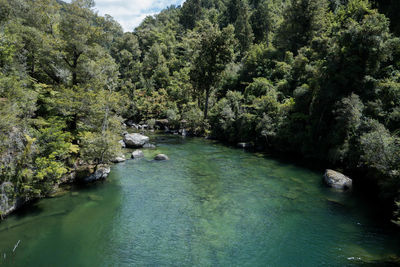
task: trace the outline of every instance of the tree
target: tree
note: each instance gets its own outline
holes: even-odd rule
[[[197,21],[201,18],[202,14],[201,0],[189,0],[184,2],[180,13],[179,22],[187,29],[192,29],[194,28]]]
[[[283,13],[283,20],[278,29],[275,40],[276,46],[284,51],[290,51],[296,54],[300,47],[308,45],[313,38],[321,33],[325,28],[327,16],[327,12],[328,4],[326,0],[292,0]]]
[[[235,36],[238,40],[239,45],[239,49],[242,54],[249,49],[253,42],[253,34],[252,29],[250,23],[250,16],[248,6],[246,2],[242,1],[239,2],[240,6],[238,8],[237,17],[234,25],[235,27]]]
[[[232,26],[228,26],[221,31],[216,25],[211,25],[202,33],[198,52],[193,62],[193,66],[190,75],[194,88],[201,93],[205,92],[204,113],[204,118],[207,119],[209,99],[211,91],[218,81],[222,72],[225,68],[226,64],[230,62],[233,58],[234,36],[233,37],[234,29]]]
[[[265,0],[260,2],[262,3],[257,3],[255,10],[252,14],[250,18],[252,30],[254,34],[254,38],[256,43],[265,42],[269,45],[269,38],[271,31],[272,33],[273,21],[271,11],[271,7],[269,1]]]

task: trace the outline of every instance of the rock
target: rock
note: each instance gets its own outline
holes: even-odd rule
[[[119,143],[120,143],[122,148],[126,148],[126,146],[124,140],[120,140]]]
[[[149,143],[145,143],[147,144],[143,145],[143,148],[154,149],[156,148],[156,145]]]
[[[77,175],[76,171],[72,171],[62,176],[59,182],[61,183],[59,184],[71,183],[75,181]]]
[[[112,160],[113,163],[118,163],[125,162],[126,160],[125,155],[121,155]]]
[[[155,123],[155,125],[161,129],[165,129],[169,124],[169,121],[166,119],[159,119],[161,120],[156,120]]]
[[[162,161],[163,160],[169,160],[168,156],[164,154],[159,154],[155,156],[154,160]]]
[[[130,127],[131,127],[135,124],[132,120],[128,120],[127,122],[126,120],[126,125]]]
[[[19,201],[15,198],[14,193],[15,189],[13,184],[10,182],[5,182],[1,184],[0,185],[0,216],[4,216],[10,213],[16,209],[17,209]]]
[[[131,158],[135,159],[142,158],[144,157],[144,153],[140,150],[134,150],[136,151],[132,152]]]
[[[324,180],[326,184],[330,187],[338,189],[351,189],[352,187],[352,179],[346,176],[341,173],[337,172],[333,170],[327,169],[324,175]]]
[[[110,172],[110,168],[108,167],[101,167],[94,172],[94,173],[89,176],[85,178],[84,177],[84,182],[92,182],[104,179],[108,176]]]
[[[187,136],[187,131],[184,129],[180,129],[179,131],[179,135],[180,134],[183,136]]]
[[[134,134],[126,134],[124,137],[124,142],[126,146],[126,147],[135,148],[144,147],[142,146],[149,142],[149,137],[136,133],[132,133]]]
[[[238,149],[239,148],[248,149],[253,147],[253,144],[251,143],[245,142],[241,142],[237,144]]]

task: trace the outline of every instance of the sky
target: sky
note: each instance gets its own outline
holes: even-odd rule
[[[142,20],[147,16],[156,14],[165,8],[171,5],[175,5],[177,6],[182,4],[185,0],[95,0],[95,8],[101,16],[107,14],[112,16],[115,20],[119,22],[125,31],[133,31],[134,28],[139,25]],[[71,2],[71,0],[67,0],[66,2]]]

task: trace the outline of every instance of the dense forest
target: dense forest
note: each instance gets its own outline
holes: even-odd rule
[[[80,166],[91,164],[97,166],[108,163],[121,152],[120,140],[125,121],[143,122],[152,127],[161,119],[171,128],[185,127],[192,135],[212,137],[229,143],[251,142],[259,149],[307,159],[354,175],[358,184],[378,185],[380,198],[394,211],[394,222],[397,222],[396,202],[400,196],[400,43],[399,2],[394,0],[379,1],[355,0],[188,0],[180,7],[171,6],[155,16],[148,17],[132,32],[125,32],[111,16],[100,17],[94,10],[94,2],[90,0],[73,0],[70,4],[54,0],[0,0],[0,184],[9,183],[14,196],[27,200],[48,195],[66,174]]]

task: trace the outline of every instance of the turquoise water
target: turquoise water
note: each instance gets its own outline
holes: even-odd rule
[[[0,223],[0,266],[359,266],[368,263],[382,264],[381,261],[398,254],[399,238],[372,219],[371,211],[362,201],[351,195],[335,192],[325,187],[321,181],[322,174],[290,164],[277,161],[261,155],[230,148],[211,141],[173,136],[157,136],[152,139],[158,144],[157,150],[145,150],[146,159],[132,160],[113,166],[108,180],[87,187],[74,189],[59,197],[41,200],[28,209],[12,216]],[[156,153],[166,153],[170,161],[156,162],[151,160]],[[18,246],[12,251],[19,240]]]

